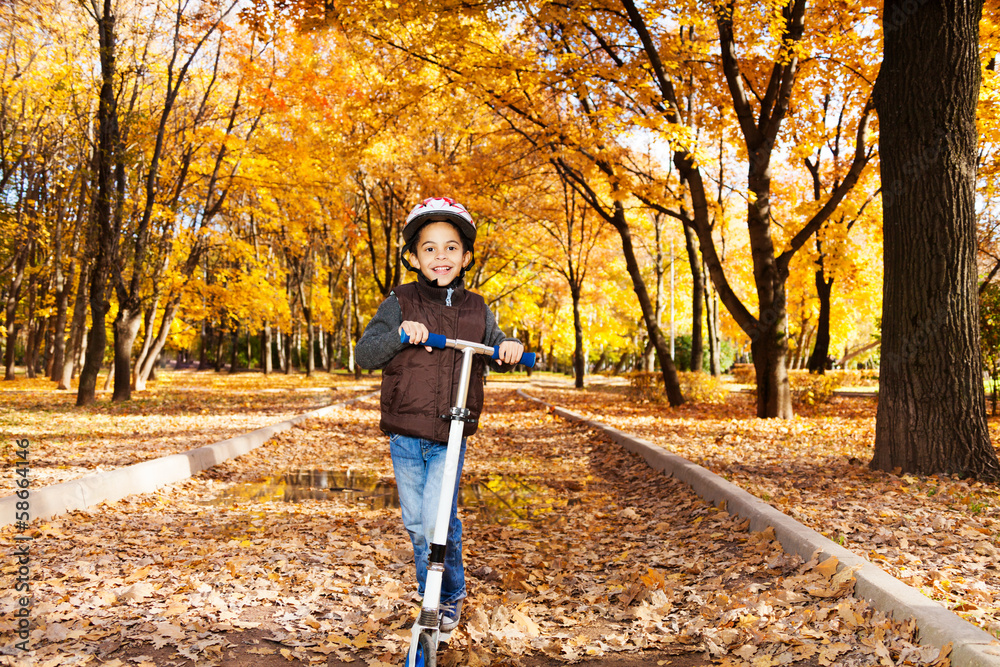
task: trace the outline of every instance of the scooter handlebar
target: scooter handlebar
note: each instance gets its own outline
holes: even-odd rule
[[[523,352],[520,359],[517,363],[523,365],[528,368],[534,367],[536,359],[535,353]],[[495,346],[493,349],[492,359],[499,359],[499,346]]]
[[[448,339],[444,335],[429,333],[428,339],[421,344],[434,348],[441,349],[448,347]],[[521,357],[518,363],[529,368],[534,367],[536,360],[536,353],[524,352]],[[400,341],[405,344],[410,342],[409,335],[404,331],[400,331]],[[499,346],[493,346],[492,359],[499,359]]]
[[[422,344],[433,348],[444,349],[447,345],[447,339],[444,335],[429,333],[426,341]],[[405,344],[410,343],[409,335],[404,331],[400,331],[400,341]]]

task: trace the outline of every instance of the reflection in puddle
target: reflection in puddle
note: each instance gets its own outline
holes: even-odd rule
[[[520,476],[497,474],[464,483],[459,491],[459,503],[461,507],[477,512],[480,520],[489,523],[500,524],[518,528],[528,527],[530,522],[551,511],[556,502],[551,488],[539,482],[529,480]],[[560,504],[566,504],[564,499]]]
[[[339,471],[300,469],[286,472],[280,475],[265,478],[260,481],[238,484],[228,487],[207,503],[214,505],[229,505],[244,502],[297,502],[305,500],[327,500],[355,498],[361,499],[372,509],[394,508],[400,506],[394,482],[382,482],[379,477],[352,471]]]
[[[317,469],[297,469],[258,481],[233,485],[223,490],[214,498],[204,501],[212,505],[237,505],[245,503],[298,502],[305,500],[318,500],[355,499],[372,509],[398,508],[399,501],[395,483],[370,474],[353,471],[340,471]],[[555,490],[541,483],[518,476],[498,474],[483,478],[471,479],[462,484],[459,493],[459,505],[467,512],[475,512],[482,521],[522,528],[533,520],[552,511],[554,507],[565,505],[568,499],[556,497]]]

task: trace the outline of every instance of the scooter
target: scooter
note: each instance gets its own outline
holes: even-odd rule
[[[419,344],[439,349],[453,348],[462,352],[463,356],[460,379],[456,391],[454,405],[447,416],[451,421],[441,489],[434,530],[432,536],[425,590],[421,611],[411,630],[411,640],[406,662],[406,667],[436,667],[437,650],[439,643],[448,643],[452,632],[441,632],[439,628],[440,595],[443,578],[447,536],[464,427],[470,413],[466,406],[469,385],[471,377],[473,355],[478,354],[490,355],[492,359],[499,359],[499,348],[457,339],[449,339],[439,334],[429,334],[427,340]],[[523,353],[519,363],[529,368],[535,365],[535,353]],[[401,342],[410,343],[409,335],[401,331]]]

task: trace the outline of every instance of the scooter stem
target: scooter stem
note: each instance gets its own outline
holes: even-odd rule
[[[440,597],[444,571],[448,532],[458,473],[458,467],[465,421],[469,413],[466,407],[473,357],[478,350],[472,347],[462,347],[463,358],[459,382],[456,390],[455,403],[450,416],[451,420],[445,463],[440,486],[441,490],[431,542],[424,596],[420,615],[412,630],[410,657],[415,655],[417,639],[422,630],[432,631],[432,645],[436,646],[438,639]],[[411,659],[407,664],[414,664]]]

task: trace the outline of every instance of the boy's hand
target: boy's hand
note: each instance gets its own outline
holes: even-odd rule
[[[429,331],[425,325],[421,323],[413,321],[403,321],[399,329],[400,333],[405,332],[409,338],[410,344],[419,344],[425,342],[429,335]],[[429,345],[424,348],[429,352],[434,351]]]
[[[501,363],[516,364],[521,358],[524,348],[521,343],[514,341],[505,341],[499,345],[497,364],[500,365]]]

